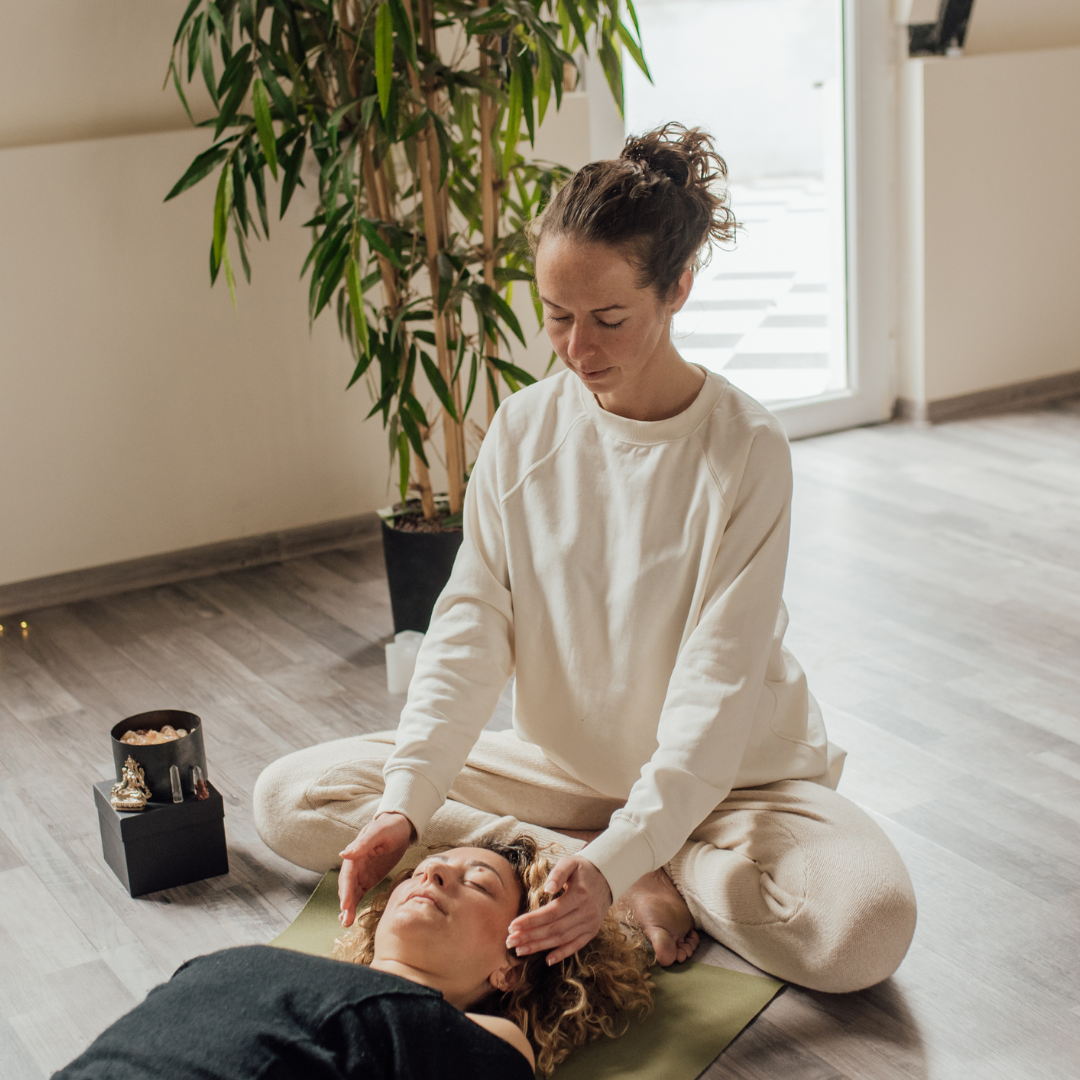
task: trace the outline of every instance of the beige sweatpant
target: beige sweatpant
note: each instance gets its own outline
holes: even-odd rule
[[[898,853],[876,823],[855,805],[828,788],[806,781],[782,781],[759,788],[734,790],[694,832],[666,867],[699,927],[756,966],[780,978],[820,991],[843,992],[866,988],[891,975],[903,958],[913,936],[916,906],[910,879]],[[442,808],[432,818],[409,858],[443,846],[469,846],[484,837],[506,839],[525,831],[557,853],[579,850],[583,845],[551,829],[602,830],[621,803],[588,788],[551,763],[539,749],[508,731],[482,734]],[[254,792],[256,825],[266,844],[291,862],[318,872],[340,865],[339,853],[374,815],[383,790],[382,768],[394,744],[393,731],[320,744],[284,757],[262,772]]]

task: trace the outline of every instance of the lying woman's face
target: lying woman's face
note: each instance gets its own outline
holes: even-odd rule
[[[510,865],[503,857],[483,848],[459,848],[427,857],[391,895],[375,932],[375,960],[391,959],[442,976],[452,975],[464,987],[489,985],[501,989],[514,965],[506,950],[509,923],[518,915],[522,888]]]

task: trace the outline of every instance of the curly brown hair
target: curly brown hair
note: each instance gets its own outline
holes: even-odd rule
[[[650,956],[640,932],[622,925],[609,912],[595,938],[561,963],[548,966],[544,952],[514,959],[518,966],[518,978],[510,991],[494,991],[470,1009],[506,1017],[520,1026],[534,1048],[538,1073],[546,1077],[575,1049],[601,1036],[615,1037],[626,1031],[619,1021],[619,1013],[643,1015],[652,1007],[653,986],[649,973]],[[522,888],[519,914],[538,909],[555,898],[542,889],[553,865],[529,836],[519,836],[509,843],[492,841],[476,844],[508,860]],[[364,911],[357,914],[354,926],[335,942],[334,958],[367,965],[374,959],[375,932],[393,889],[413,875],[411,868],[396,876],[389,888],[378,894]]]
[[[629,136],[618,159],[590,162],[573,175],[530,226],[529,235],[534,253],[544,235],[567,236],[588,243],[601,243],[624,250],[637,270],[639,288],[653,287],[660,300],[667,300],[685,269],[700,270],[712,254],[709,244],[733,240],[737,227],[724,185],[728,169],[705,130],[672,122],[640,136]]]

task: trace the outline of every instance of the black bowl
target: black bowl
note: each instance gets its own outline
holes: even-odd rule
[[[207,768],[200,716],[180,710],[158,710],[142,713],[122,720],[111,729],[113,757],[118,781],[122,780],[122,770],[127,757],[132,757],[144,770],[146,783],[155,802],[172,802],[170,767],[176,765],[179,770],[184,797],[195,795],[195,789],[192,771],[196,765],[201,769],[203,778],[207,779]],[[165,724],[188,730],[187,736],[169,742],[152,745],[133,745],[121,742],[120,737],[128,731],[142,729],[161,729]]]

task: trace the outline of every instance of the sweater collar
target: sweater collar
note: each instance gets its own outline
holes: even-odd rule
[[[594,395],[574,375],[583,407],[601,433],[620,441],[642,445],[654,445],[678,440],[692,433],[713,410],[726,383],[722,376],[706,371],[706,378],[694,401],[682,412],[661,421],[640,421],[622,417],[604,410]]]

